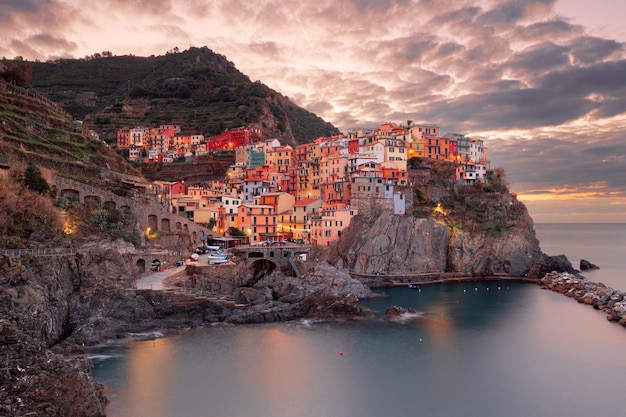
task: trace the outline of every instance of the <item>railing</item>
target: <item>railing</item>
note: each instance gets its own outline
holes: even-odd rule
[[[75,248],[45,248],[43,249],[4,249],[0,250],[0,254],[5,256],[18,257],[25,255],[40,257],[51,256],[64,256],[73,255],[77,252]]]

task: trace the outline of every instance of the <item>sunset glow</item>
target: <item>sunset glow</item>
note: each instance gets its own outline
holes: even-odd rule
[[[253,81],[257,79],[343,130],[355,127],[373,127],[387,121],[439,124],[442,133],[463,133],[486,141],[491,167],[503,167],[508,172],[512,190],[527,204],[536,223],[566,216],[584,222],[626,222],[624,206],[626,195],[626,31],[621,20],[626,5],[610,0],[514,0],[504,2],[461,0],[434,2],[430,0],[325,0],[305,2],[223,0],[190,2],[169,0],[143,1],[102,0],[87,7],[78,0],[35,2],[12,0],[0,4],[0,54],[8,58],[19,56],[29,60],[52,60],[65,57],[80,58],[105,51],[118,55],[161,55],[174,49],[205,46],[225,56]],[[568,201],[567,210],[557,204],[551,212],[549,202]]]

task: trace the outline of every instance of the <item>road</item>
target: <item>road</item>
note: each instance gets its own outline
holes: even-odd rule
[[[163,282],[166,278],[173,274],[184,270],[187,265],[206,265],[208,262],[208,253],[203,255],[199,255],[198,261],[187,262],[182,266],[176,266],[166,269],[162,272],[146,271],[140,278],[136,280],[136,289],[145,289],[160,290],[164,289]]]

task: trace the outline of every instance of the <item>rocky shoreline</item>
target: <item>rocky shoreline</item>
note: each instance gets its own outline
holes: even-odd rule
[[[541,279],[541,283],[544,287],[553,291],[575,299],[580,303],[590,305],[595,309],[605,312],[607,320],[618,323],[623,326],[626,326],[626,292],[616,290],[601,283],[590,281],[582,275],[566,273],[551,272]]]
[[[90,375],[92,364],[87,355],[89,347],[112,343],[125,343],[133,340],[133,334],[160,331],[167,334],[191,328],[223,323],[254,323],[293,320],[306,317],[329,320],[373,317],[373,312],[359,304],[359,300],[374,296],[369,286],[351,276],[341,262],[335,265],[322,261],[302,264],[303,275],[298,278],[280,269],[251,280],[253,272],[242,263],[217,267],[190,267],[168,282],[169,291],[138,290],[134,288],[135,271],[132,258],[125,255],[131,249],[120,241],[85,243],[76,255],[49,259],[0,257],[0,402],[0,415],[55,417],[104,417],[107,400],[100,385]],[[572,297],[606,312],[610,320],[626,325],[626,302],[624,294],[572,274],[549,273],[541,281],[545,287]],[[555,258],[547,258],[534,266],[537,274],[554,265]]]

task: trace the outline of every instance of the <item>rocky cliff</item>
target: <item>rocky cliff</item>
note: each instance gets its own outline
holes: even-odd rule
[[[521,277],[531,274],[537,278],[550,271],[555,264],[541,252],[532,221],[525,208],[522,214],[518,213],[515,223],[496,231],[468,230],[458,227],[458,223],[442,216],[430,218],[416,217],[412,214],[395,215],[388,211],[372,211],[355,217],[349,228],[342,233],[341,241],[331,251],[329,258],[332,262],[344,265],[352,272],[364,274],[375,274],[380,272],[390,275],[405,275],[418,273],[449,272],[469,273],[475,275],[503,274]],[[557,267],[559,271],[572,269],[570,263],[569,267]]]
[[[230,267],[189,268],[179,280],[174,280],[174,290],[142,293],[133,288],[136,276],[133,244],[118,240],[95,240],[81,244],[75,255],[51,257],[22,256],[18,258],[6,256],[0,258],[0,415],[15,416],[104,416],[105,399],[101,386],[90,377],[91,365],[84,348],[112,340],[124,340],[130,333],[200,325],[217,322],[243,323],[277,321],[309,317],[330,319],[370,315],[369,311],[358,304],[359,298],[371,296],[371,291],[360,282],[351,278],[347,272],[324,263],[315,264],[300,278],[286,276],[279,271],[268,274],[250,286],[248,276],[255,272],[243,262]],[[185,291],[177,291],[175,287],[184,287]]]
[[[153,316],[152,309],[144,299],[128,291],[134,284],[132,264],[125,255],[129,250],[128,243],[105,241],[85,243],[74,256],[45,257],[25,256],[14,258],[4,256],[0,258],[0,368],[0,415],[23,416],[103,416],[106,400],[99,385],[90,376],[91,362],[82,351],[81,346],[100,342],[106,336],[132,328],[134,323]]]

